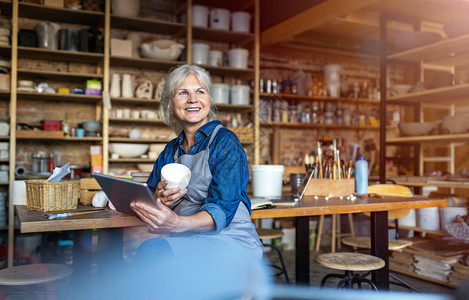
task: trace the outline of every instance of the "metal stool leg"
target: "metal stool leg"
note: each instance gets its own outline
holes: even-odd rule
[[[392,278],[397,281],[398,281],[397,283],[389,282],[395,284],[400,285],[409,289],[417,293],[422,293],[419,290],[407,282],[400,278],[394,274],[390,272],[389,275]]]
[[[340,279],[344,278],[344,275],[336,274],[327,274],[326,277],[325,275],[321,281],[320,287],[324,287],[325,284],[328,279],[333,277],[336,278],[340,278]]]
[[[281,267],[275,266],[272,267],[282,270],[277,274],[276,275],[278,276],[283,274],[288,285],[290,283],[287,271],[286,266],[284,262],[282,253],[281,252],[279,248],[271,244],[264,244],[263,242],[264,247],[269,247],[277,252],[281,265]]]

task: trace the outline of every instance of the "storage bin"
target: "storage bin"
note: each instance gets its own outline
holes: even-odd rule
[[[44,211],[42,212],[76,209],[78,201],[78,195],[79,183],[74,181],[54,182],[46,182],[43,180],[25,180],[26,188],[26,201],[27,209],[29,210]]]
[[[61,127],[62,121],[60,120],[42,120],[41,123],[44,131],[61,131]]]

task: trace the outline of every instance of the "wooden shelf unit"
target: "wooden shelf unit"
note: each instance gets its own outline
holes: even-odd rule
[[[143,105],[159,107],[160,101],[156,99],[147,99],[133,98],[113,97],[115,98],[111,98],[111,102],[118,104],[137,105]]]
[[[186,33],[187,25],[182,23],[166,21],[143,18],[124,17],[124,16],[111,15],[111,27],[116,28],[134,31],[139,31],[153,33],[158,34],[162,34],[175,36],[181,36]]]
[[[198,39],[211,41],[218,42],[223,42],[233,44],[231,43],[240,44],[248,44],[253,42],[254,38],[254,34],[250,33],[242,32],[236,32],[228,30],[209,28],[205,27],[193,26],[192,29],[193,39],[198,40]]]
[[[134,139],[122,137],[110,137],[109,140],[110,142],[123,143],[167,143],[171,141],[171,139],[167,138],[144,139],[142,138],[138,139]]]
[[[33,3],[19,2],[19,17],[27,18],[31,18],[43,20],[49,20],[57,22],[66,23],[78,24],[85,25],[104,25],[104,12],[99,12],[84,10],[75,10],[66,8],[52,7]]]
[[[138,118],[140,119],[130,118],[109,118],[109,121],[115,123],[133,123],[137,125],[142,124],[155,124],[162,125],[164,124],[162,120],[152,119],[144,119]]]
[[[391,144],[402,144],[425,143],[431,143],[433,144],[453,142],[465,142],[469,141],[469,133],[463,133],[459,134],[448,134],[430,135],[422,136],[398,137],[386,139],[386,143]]]
[[[397,96],[389,97],[386,101],[387,104],[404,105],[413,105],[422,103],[426,103],[441,104],[443,100],[445,105],[449,105],[453,104],[458,105],[466,105],[468,100],[469,90],[469,83],[466,83],[457,85],[439,88],[426,90],[422,92],[414,93],[410,93]]]

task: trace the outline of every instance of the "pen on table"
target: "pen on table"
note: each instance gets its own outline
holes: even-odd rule
[[[69,216],[73,216],[87,214],[93,213],[100,212],[104,211],[104,207],[103,209],[99,209],[87,211],[70,212],[51,214],[43,214],[43,217],[48,218],[50,221],[51,219],[64,218]]]

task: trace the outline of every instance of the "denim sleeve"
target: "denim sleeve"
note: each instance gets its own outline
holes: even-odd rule
[[[234,216],[241,201],[246,202],[244,199],[246,193],[242,192],[246,190],[249,179],[249,174],[246,156],[245,152],[236,136],[230,131],[225,129],[224,134],[220,134],[220,138],[214,140],[215,145],[211,150],[210,158],[209,162],[212,175],[212,181],[209,187],[209,194],[200,210],[209,212],[214,220],[216,228],[212,231],[206,232],[206,234],[214,234],[219,232],[230,224]]]

